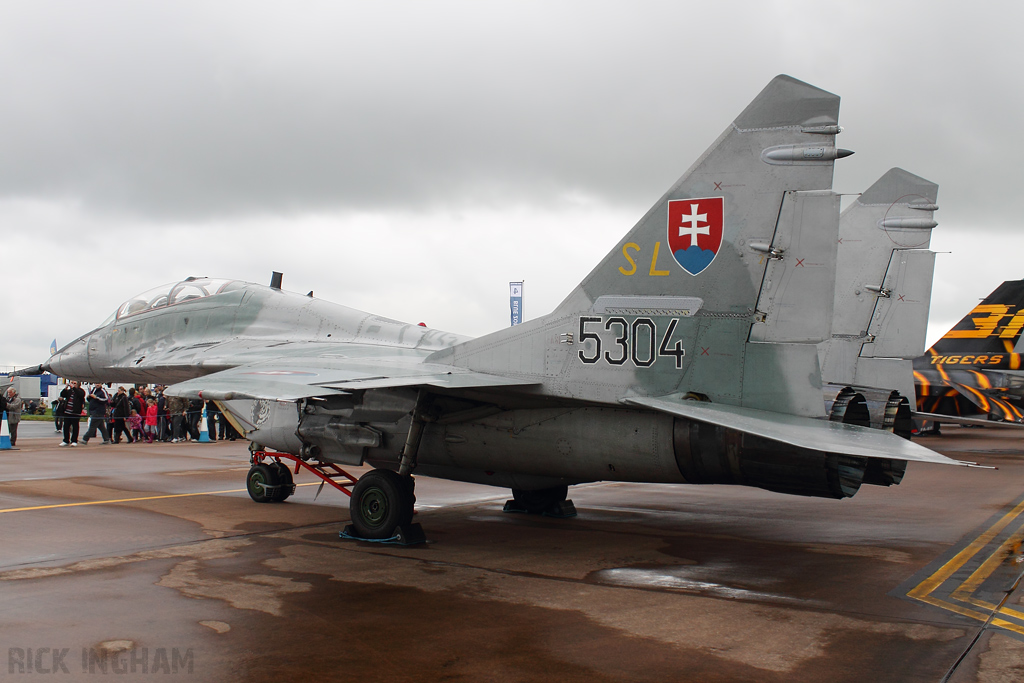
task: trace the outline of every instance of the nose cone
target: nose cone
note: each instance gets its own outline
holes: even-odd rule
[[[88,344],[87,339],[83,337],[68,345],[56,353],[42,367],[61,377],[80,379],[92,379],[92,371],[89,363]]]

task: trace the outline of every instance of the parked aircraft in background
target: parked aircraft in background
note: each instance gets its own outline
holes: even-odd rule
[[[1004,282],[926,352],[913,362],[917,402],[917,417],[934,423],[985,424],[994,421],[1024,425],[1024,376],[1019,345],[1024,321],[1024,280]]]
[[[851,153],[837,148],[839,97],[786,76],[778,76],[761,92],[689,171],[670,189],[551,314],[475,339],[407,324],[273,288],[227,280],[190,278],[129,300],[103,325],[60,350],[42,366],[62,376],[93,380],[173,383],[170,394],[215,400],[251,441],[312,461],[375,467],[354,486],[350,508],[355,531],[365,538],[388,538],[412,518],[414,473],[509,487],[519,505],[530,512],[564,508],[568,485],[600,480],[747,485],[790,494],[842,498],[854,495],[862,484],[889,486],[900,482],[907,460],[963,465],[900,437],[884,409],[877,424],[850,407],[868,403],[853,383],[837,392],[823,381],[818,347],[832,339],[840,197],[831,190],[834,161]],[[906,401],[874,366],[875,355],[861,353],[852,380],[866,378],[896,406]],[[249,472],[250,491],[279,490],[284,473],[257,462]],[[863,278],[865,287],[896,291],[889,273],[909,272],[894,251],[888,267]],[[930,209],[896,201],[893,217],[930,216]],[[899,343],[904,333],[882,314],[877,332]],[[929,232],[916,224],[884,225],[888,230]]]

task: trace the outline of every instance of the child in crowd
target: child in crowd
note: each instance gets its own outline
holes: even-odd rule
[[[147,443],[152,443],[157,436],[158,412],[157,401],[151,397],[147,402],[148,405],[144,425],[144,429]]]
[[[130,416],[126,420],[130,434],[133,440],[137,441],[142,439],[142,419],[136,410],[132,408]]]

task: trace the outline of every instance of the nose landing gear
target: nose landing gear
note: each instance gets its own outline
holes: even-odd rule
[[[292,469],[281,460],[294,463],[294,473],[303,468],[321,480],[321,489],[326,483],[350,497],[349,509],[352,523],[341,533],[344,538],[390,542],[405,545],[424,543],[426,539],[420,525],[411,523],[415,502],[415,483],[412,475],[401,475],[391,470],[375,469],[365,473],[358,479],[333,463],[318,461],[306,461],[292,454],[254,450],[250,460],[252,465],[247,476],[247,490],[254,501],[262,503],[282,502],[295,492]]]
[[[253,500],[260,503],[275,502],[282,502],[292,495],[295,490],[292,474],[288,467],[278,461],[268,463],[256,463],[251,467],[247,476],[246,485],[248,493]]]

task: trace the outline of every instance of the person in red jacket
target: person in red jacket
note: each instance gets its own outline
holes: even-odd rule
[[[150,397],[148,404],[146,415],[144,422],[144,431],[147,443],[152,443],[157,436],[158,415],[159,413],[156,400]]]

